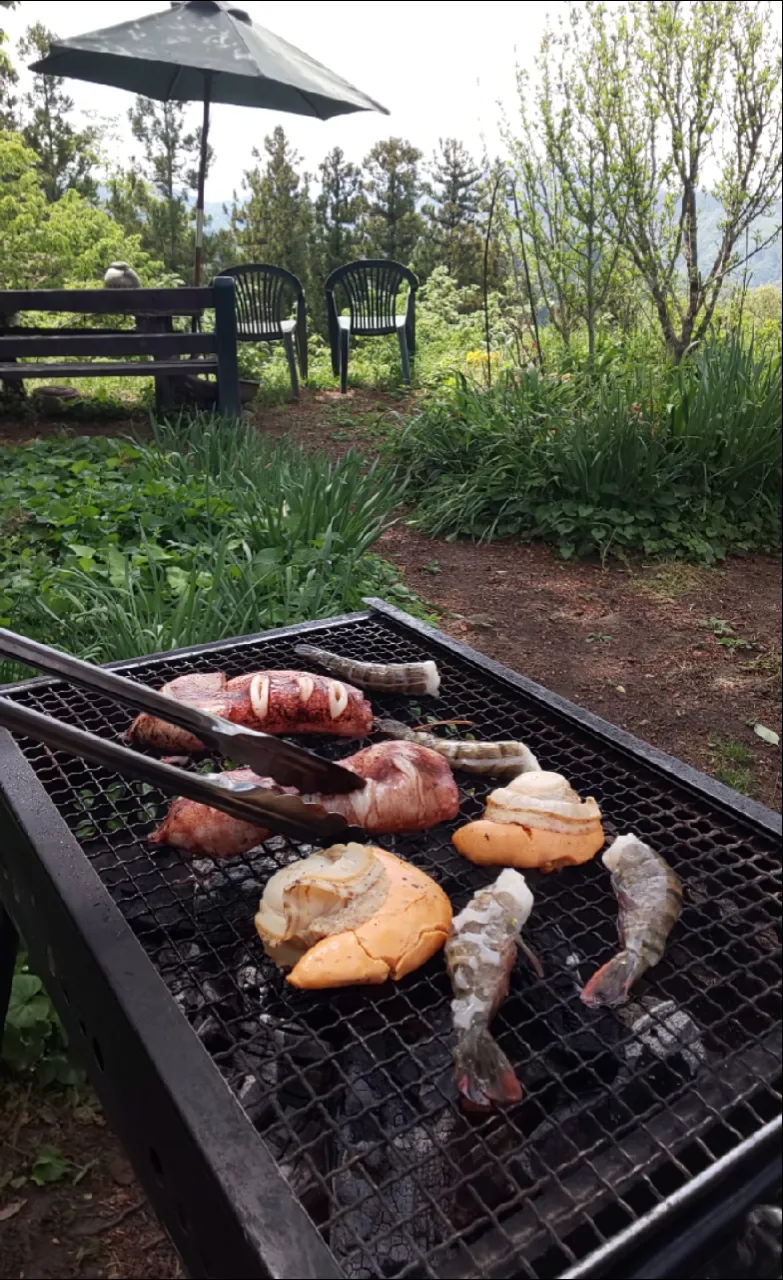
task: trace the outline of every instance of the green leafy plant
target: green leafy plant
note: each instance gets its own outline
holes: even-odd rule
[[[4,1031],[1,1060],[5,1066],[16,1074],[31,1075],[41,1084],[71,1085],[80,1083],[84,1078],[83,1073],[68,1061],[65,1034],[40,979],[28,969],[26,960],[23,956],[18,962],[14,976]]]
[[[707,620],[701,620],[700,625],[710,630],[722,647],[731,650],[751,650],[756,647],[752,642],[736,634],[731,624],[727,620],[714,617]]]

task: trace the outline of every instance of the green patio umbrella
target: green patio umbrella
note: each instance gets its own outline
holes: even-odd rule
[[[201,283],[205,183],[210,107],[213,102],[263,108],[326,119],[341,114],[370,110],[388,114],[385,108],[305,54],[272,33],[254,24],[241,8],[214,0],[188,0],[139,19],[54,43],[47,56],[30,68],[36,73],[84,80],[127,90],[135,94],[164,101],[203,101],[204,111],[197,202],[195,283]]]

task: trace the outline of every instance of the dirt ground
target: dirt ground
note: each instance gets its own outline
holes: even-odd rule
[[[545,548],[498,544],[481,546],[430,540],[401,525],[382,538],[382,553],[400,566],[407,584],[441,610],[442,629],[564,696],[773,807],[781,807],[780,752],[757,737],[753,727],[759,723],[780,733],[780,564],[775,558],[755,557],[712,569],[675,564],[606,569],[594,564],[565,564]]]
[[[0,1275],[3,1279],[64,1280],[74,1277],[107,1280],[177,1280],[184,1275],[176,1254],[152,1212],[117,1141],[102,1114],[100,1106],[88,1090],[44,1093],[9,1084],[0,1096]],[[40,1185],[24,1174],[32,1172]]]
[[[640,563],[635,567],[564,563],[544,547],[513,544],[478,545],[427,539],[402,520],[382,538],[378,551],[398,565],[407,584],[434,607],[444,630],[598,714],[773,807],[781,805],[780,753],[754,732],[756,724],[781,732],[780,561],[771,557],[752,557],[709,568],[672,563]],[[182,1275],[178,1260],[148,1207],[97,1105],[87,1099],[26,1097],[16,1088],[5,1094],[0,1125],[0,1277],[61,1277],[174,1278]],[[254,417],[264,436],[290,439],[339,457],[349,446],[373,452],[403,405],[392,397],[371,393],[306,392],[301,405],[258,410]],[[5,1173],[16,1181],[44,1146],[57,1147],[70,1162],[68,1175],[44,1186],[2,1184]],[[67,425],[51,420],[37,427],[0,425],[0,439],[17,441]],[[107,434],[118,426],[101,423],[96,431]],[[90,429],[81,422],[73,428],[81,435]]]

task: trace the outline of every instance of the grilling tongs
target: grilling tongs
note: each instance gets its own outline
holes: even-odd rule
[[[260,775],[273,777],[280,784],[295,787],[303,793],[341,794],[362,788],[366,781],[349,770],[310,751],[180,703],[112,671],[94,665],[0,627],[0,656],[16,660],[32,667],[186,729],[234,762],[250,766]],[[52,718],[5,697],[0,697],[0,726],[115,771],[120,775],[148,782],[169,793],[209,805],[234,816],[300,839],[329,841],[339,838],[362,836],[340,815],[328,813],[318,801],[276,794],[251,783],[233,783],[223,775],[191,773]]]

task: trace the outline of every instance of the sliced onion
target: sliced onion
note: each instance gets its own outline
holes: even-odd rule
[[[281,964],[291,963],[290,959],[283,959],[295,951],[300,955],[321,938],[348,927],[355,927],[374,913],[386,892],[386,873],[382,864],[368,847],[353,843],[346,845],[338,845],[292,864],[273,875],[266,885],[256,920],[259,933],[269,953]],[[350,926],[346,922],[346,912],[350,912]]]
[[[270,679],[268,675],[258,673],[251,682],[249,689],[249,694],[252,710],[257,719],[263,723],[267,718],[269,709]]]
[[[308,676],[298,677],[298,683],[300,695],[300,700],[303,706],[306,706],[314,690],[314,681],[312,677]]]
[[[562,775],[545,771],[524,773],[516,778],[506,787],[495,790],[489,795],[484,817],[493,822],[515,823],[523,826],[564,833],[582,834],[592,831],[601,820],[601,811],[592,796],[583,802]]]
[[[333,720],[339,718],[348,706],[348,693],[345,687],[342,683],[330,680],[328,690],[328,699],[330,715]]]

